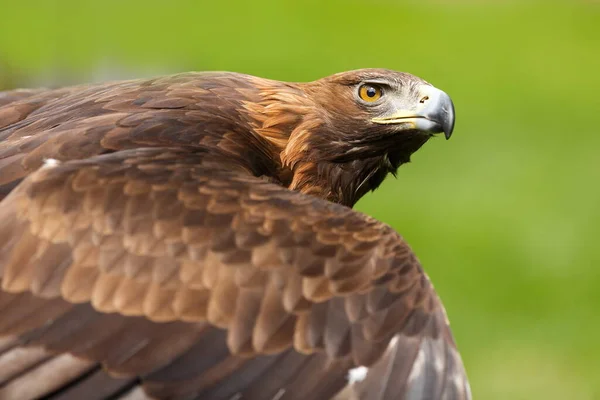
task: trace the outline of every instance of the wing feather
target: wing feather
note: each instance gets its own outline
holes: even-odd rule
[[[427,398],[468,399],[468,384],[442,306],[422,268],[404,240],[388,226],[343,206],[289,190],[260,178],[244,164],[188,143],[216,143],[227,134],[203,135],[215,127],[193,128],[183,115],[194,112],[185,81],[173,78],[118,86],[15,95],[0,108],[0,125],[5,126],[0,144],[0,196],[7,195],[0,208],[0,334],[10,338],[10,349],[44,347],[22,357],[23,367],[0,383],[0,393],[11,399],[18,393],[56,394],[65,398],[91,392],[99,385],[108,389],[95,392],[98,398],[120,395],[215,399],[242,397],[256,400],[329,398],[348,384],[347,371],[362,366],[369,368],[364,380],[350,383],[346,393],[358,399]],[[58,374],[53,385],[23,385]],[[49,155],[63,161],[40,168]],[[222,143],[221,149],[239,150],[238,143]],[[204,89],[196,88],[193,95],[202,95]],[[30,367],[43,361],[43,368]]]

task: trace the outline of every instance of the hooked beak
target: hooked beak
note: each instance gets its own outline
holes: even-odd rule
[[[371,121],[377,124],[398,124],[407,129],[413,129],[425,132],[434,133],[444,132],[446,139],[450,138],[454,129],[455,117],[454,106],[450,97],[444,92],[430,85],[423,84],[418,90],[418,101],[414,106],[409,109],[399,109],[389,116],[372,118]]]

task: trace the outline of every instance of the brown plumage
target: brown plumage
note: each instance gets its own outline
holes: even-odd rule
[[[436,132],[451,134],[454,119],[452,104],[446,94],[410,74],[371,69],[342,73],[310,83],[292,84],[232,73],[189,73],[157,78],[51,90],[0,92],[0,399],[52,398],[57,399],[299,399],[470,399],[469,385],[441,303],[411,249],[391,227],[350,209],[362,195],[378,186]]]

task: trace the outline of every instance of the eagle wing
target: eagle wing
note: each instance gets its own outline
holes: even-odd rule
[[[202,148],[191,149],[178,146],[127,149],[103,154],[99,144],[87,159],[49,160],[32,174],[14,169],[8,161],[6,184],[18,182],[0,206],[0,338],[0,398],[138,398],[153,397],[175,399],[328,399],[347,386],[340,396],[357,399],[468,399],[470,395],[464,368],[454,344],[442,304],[412,251],[401,237],[388,226],[352,209],[278,186],[253,175],[245,166]],[[12,144],[5,147],[4,161],[32,154],[29,148]],[[147,125],[159,139],[168,122]]]

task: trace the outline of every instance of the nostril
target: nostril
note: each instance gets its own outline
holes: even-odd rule
[[[423,103],[425,103],[425,101],[429,100],[429,96],[425,96],[418,102]]]

